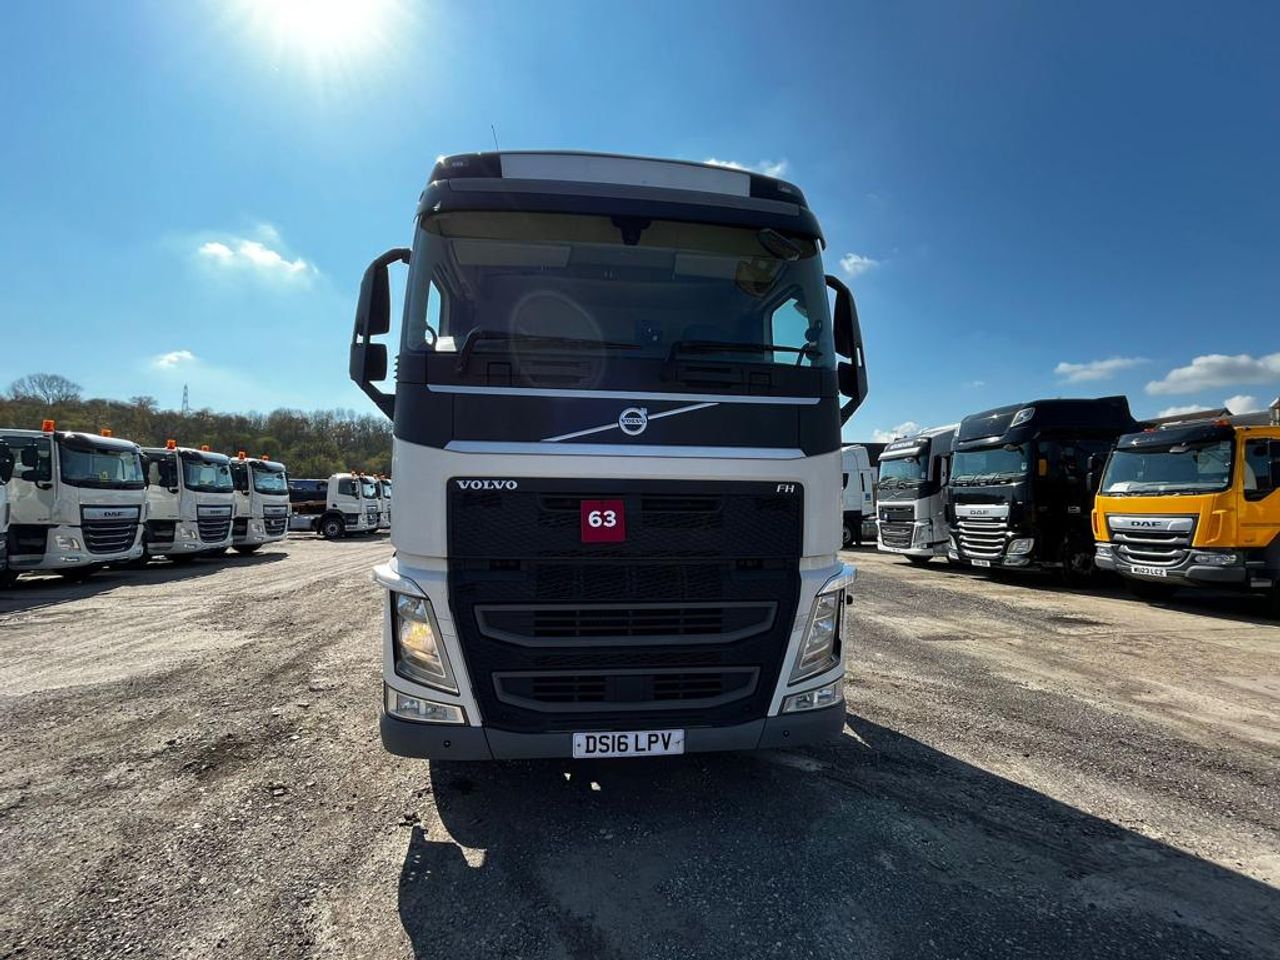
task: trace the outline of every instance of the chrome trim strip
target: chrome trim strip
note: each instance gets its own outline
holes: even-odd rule
[[[556,453],[560,455],[730,459],[784,460],[804,459],[804,452],[797,448],[777,448],[611,444],[596,444],[582,443],[559,446]],[[445,444],[446,451],[465,453],[546,456],[549,448],[542,442],[455,441]]]
[[[540,442],[552,443],[616,429],[620,429],[619,423],[615,422],[601,426],[545,439]],[[719,404],[712,402],[703,402],[655,414],[647,415],[646,426],[648,421],[654,420],[716,406]]]
[[[443,384],[426,384],[430,392],[459,394],[572,399],[603,399],[626,403],[632,401],[755,404],[804,406],[819,404],[821,397],[791,397],[719,395],[686,393],[634,392],[611,390],[596,390],[496,387]]]

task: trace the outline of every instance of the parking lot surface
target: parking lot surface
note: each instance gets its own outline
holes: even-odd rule
[[[843,737],[828,745],[783,752],[616,761],[433,765],[386,756],[378,741],[380,594],[368,571],[391,552],[385,536],[332,543],[303,536],[249,558],[105,573],[82,585],[28,581],[0,598],[0,957],[576,957],[1280,957],[1280,629],[1234,598],[1192,597],[1153,607],[1114,589],[1073,593],[1038,580],[994,581],[942,567],[917,569],[868,549],[849,554],[861,571],[846,625],[848,718]]]

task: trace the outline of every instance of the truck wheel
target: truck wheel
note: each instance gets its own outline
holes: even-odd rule
[[[1168,584],[1154,582],[1142,580],[1128,580],[1128,588],[1136,597],[1149,602],[1160,602],[1170,600],[1177,588]]]
[[[234,548],[236,552],[242,555],[251,555],[260,549],[261,543],[252,545],[238,546]]]
[[[1061,571],[1061,578],[1065,585],[1072,587],[1088,586],[1096,579],[1097,569],[1094,560],[1094,549],[1091,544],[1087,549],[1075,543],[1068,543],[1064,548]]]
[[[1265,615],[1274,619],[1280,620],[1280,581],[1273,585],[1266,598]],[[0,579],[0,587],[4,584]],[[0,577],[4,577],[1,573]]]
[[[842,533],[842,549],[849,549],[853,542],[853,533],[851,525],[847,521],[843,524]]]
[[[342,538],[345,534],[345,523],[340,517],[332,516],[324,519],[320,525],[320,533],[326,540],[334,540]]]

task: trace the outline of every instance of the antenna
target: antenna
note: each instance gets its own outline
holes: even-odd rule
[[[496,134],[496,129],[494,125],[495,124],[491,124],[491,134],[492,132],[495,147],[495,151],[500,151]]]
[[[181,415],[185,417],[189,416],[191,412],[189,401],[188,385],[184,384],[183,390],[181,410]]]

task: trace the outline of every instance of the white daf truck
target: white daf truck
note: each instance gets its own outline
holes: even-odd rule
[[[224,553],[233,543],[234,488],[229,458],[204,446],[199,449],[180,447],[172,439],[162,448],[143,448],[143,455],[148,473],[147,495],[150,508],[145,530],[145,548],[148,557],[165,557],[174,562],[183,563],[200,556],[214,556]]]
[[[375,480],[369,476],[353,473],[337,473],[325,480],[289,478],[288,486],[292,512],[289,524],[291,530],[318,533],[326,539],[339,539],[349,534],[373,532],[378,528],[380,511]]]
[[[392,485],[390,480],[380,476],[376,482],[378,492],[380,512],[378,530],[387,530],[391,529],[391,511]]]
[[[0,439],[0,579],[4,579],[7,568],[7,556],[8,530],[10,522],[9,489],[8,485],[12,475],[14,462],[8,446],[4,441]]]
[[[240,554],[253,554],[265,544],[286,539],[290,509],[288,480],[284,465],[265,457],[253,458],[240,451],[230,464],[232,479],[235,492],[235,508],[232,528],[233,548]]]
[[[916,436],[896,440],[886,445],[880,455],[877,489],[878,550],[899,554],[915,565],[927,564],[934,556],[947,556],[948,534],[944,492],[957,424],[922,431]]]
[[[845,722],[842,612],[854,570],[839,561],[840,429],[866,394],[866,373],[852,294],[822,269],[822,233],[799,188],[781,180],[718,166],[597,154],[505,153],[456,155],[439,160],[420,199],[410,249],[394,249],[372,261],[362,283],[350,356],[350,375],[394,423],[395,555],[374,574],[385,590],[382,743],[393,754],[429,758],[621,757],[790,746],[838,734]],[[389,264],[409,263],[393,395],[379,385],[388,375]]]
[[[9,485],[8,567],[0,577],[11,582],[22,571],[55,571],[70,579],[83,579],[108,564],[132,561],[142,555],[140,527],[146,516],[146,485],[138,446],[130,441],[91,434],[56,430],[56,422],[46,419],[41,430],[0,429],[0,440],[7,446],[15,462]]]

